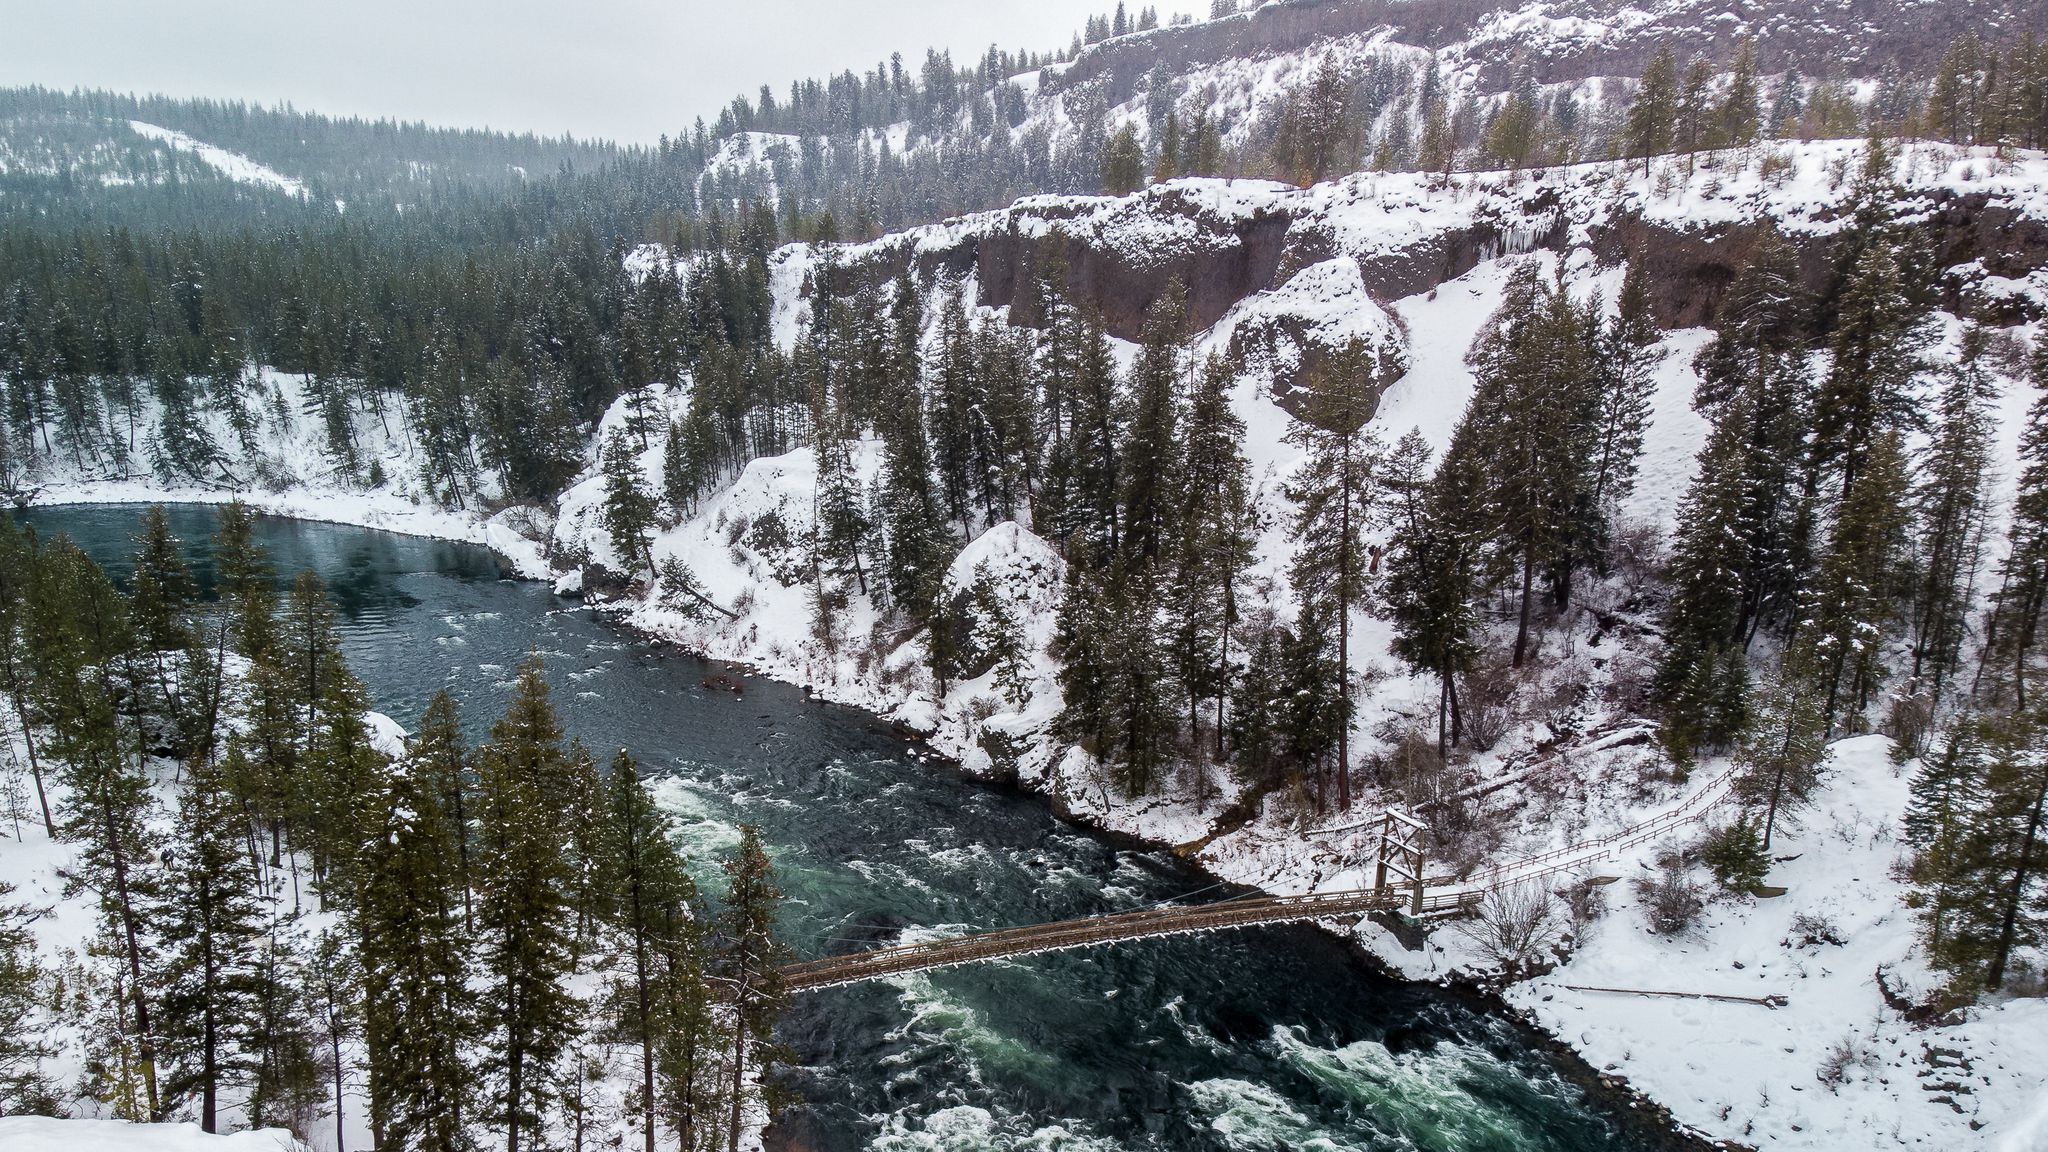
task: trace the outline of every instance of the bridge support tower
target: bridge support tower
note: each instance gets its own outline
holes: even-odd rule
[[[1410,887],[1410,915],[1419,917],[1423,910],[1427,824],[1403,812],[1390,808],[1383,813],[1377,862],[1373,886],[1379,889],[1402,883]]]

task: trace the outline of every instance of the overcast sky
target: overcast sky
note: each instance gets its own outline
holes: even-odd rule
[[[303,110],[646,142],[714,115],[732,96],[770,82],[781,96],[792,79],[870,68],[896,50],[914,65],[931,46],[952,49],[956,60],[973,58],[994,41],[1006,50],[1046,51],[1065,44],[1091,11],[1111,10],[1116,0],[314,0],[0,0],[0,85],[28,84],[290,102]],[[1163,22],[1172,11],[1208,10],[1207,0],[1167,0],[1157,4]]]

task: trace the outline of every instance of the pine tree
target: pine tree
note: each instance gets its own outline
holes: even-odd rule
[[[1652,408],[1659,335],[1650,311],[1648,275],[1641,259],[1632,259],[1627,267],[1614,320],[1602,328],[1599,367],[1601,375],[1596,447],[1598,456],[1593,466],[1592,499],[1596,505],[1623,501],[1632,492]]]
[[[27,626],[35,582],[37,545],[32,531],[25,537],[17,531],[12,517],[0,517],[0,692],[7,696],[15,723],[19,728],[36,793],[44,830],[53,840],[58,833],[49,797],[38,740],[30,720],[32,662],[28,648],[29,632]]]
[[[316,1115],[322,1095],[311,1000],[309,963],[288,922],[273,916],[268,926],[268,936],[256,959],[256,1046],[251,1058],[253,1074],[246,1114],[250,1127],[284,1127],[302,1139],[310,1138],[305,1122]],[[231,765],[235,745],[230,743],[226,765]]]
[[[867,566],[863,559],[864,551],[872,556],[870,540],[874,529],[866,489],[853,464],[854,441],[848,434],[842,414],[834,413],[820,429],[815,448],[818,462],[815,498],[815,521],[818,526],[818,547],[826,569],[842,580],[850,572],[863,596],[868,593]]]
[[[1949,957],[1949,928],[1959,908],[1979,898],[1971,882],[1980,843],[1976,815],[1983,810],[1986,730],[1996,731],[1997,723],[1967,712],[1955,718],[1923,756],[1911,782],[1910,800],[1903,821],[1904,837],[1913,850],[1909,872],[1919,898],[1917,911],[1932,957]]]
[[[1749,446],[1753,428],[1751,396],[1745,391],[1717,410],[1713,431],[1698,455],[1695,476],[1680,506],[1676,539],[1666,577],[1673,590],[1664,618],[1665,647],[1659,662],[1655,691],[1664,706],[1663,742],[1672,755],[1685,760],[1696,748],[1724,746],[1742,732],[1747,720],[1744,603],[1753,550],[1746,531],[1755,495]]]
[[[31,927],[37,916],[36,911],[13,900],[15,886],[0,880],[0,1115],[22,1112],[54,1111],[55,1093],[42,1072],[42,1062],[57,1052],[47,1040],[42,1012],[44,1001],[43,972],[37,961],[36,937]]]
[[[271,584],[272,568],[266,551],[254,541],[254,514],[240,501],[232,501],[219,507],[216,530],[212,540],[219,595],[235,622],[236,651],[253,660],[267,652],[274,637],[273,614],[276,597]]]
[[[1349,88],[1336,53],[1325,54],[1306,90],[1297,100],[1298,141],[1295,170],[1300,183],[1306,186],[1320,181],[1333,172],[1351,170],[1344,152],[1351,133],[1347,112]]]
[[[388,758],[377,747],[365,716],[369,709],[367,693],[360,681],[337,662],[325,679],[320,708],[322,720],[306,744],[304,758],[303,827],[311,833],[309,844],[325,898],[331,903],[349,907],[357,900],[378,797],[384,786]]]
[[[728,1121],[728,1152],[739,1152],[743,1119],[748,1098],[747,1077],[750,1050],[754,1069],[765,1070],[777,1056],[771,1034],[787,1000],[779,972],[788,954],[773,934],[776,912],[782,896],[774,881],[772,867],[754,825],[742,825],[740,843],[723,865],[729,881],[718,920],[714,973],[725,986],[733,1018],[728,1066],[731,1076]]]
[[[2015,951],[2048,937],[2048,899],[2043,899],[2043,876],[2048,874],[2048,760],[2038,749],[2039,734],[2030,723],[2013,741],[2019,746],[1994,759],[1986,778],[1989,879],[1995,881],[1990,892],[1996,927],[1990,937],[1991,949],[1983,983],[1987,989],[1999,991]]]
[[[1995,687],[2008,677],[2016,710],[2028,710],[2030,674],[2042,613],[2048,606],[2048,348],[2037,349],[2032,367],[2033,383],[2044,392],[2031,405],[2019,438],[2020,473],[2008,528],[2008,554],[2001,567],[2001,583],[1995,594],[1982,657]]]
[[[1859,714],[1882,678],[1881,653],[1896,624],[1901,591],[1907,586],[1904,569],[1909,491],[1905,455],[1896,433],[1884,433],[1866,451],[1862,479],[1838,508],[1828,548],[1807,596],[1804,622],[1786,659],[1800,667],[1812,689],[1822,696],[1823,733],[1832,734],[1845,692],[1852,711]]]
[[[301,718],[297,736],[302,747],[310,747],[321,724],[324,701],[331,679],[346,672],[335,633],[333,611],[325,583],[309,568],[296,575],[280,628],[279,644],[273,656],[288,682],[292,698]]]
[[[960,287],[956,283],[945,292],[938,327],[938,354],[930,378],[931,392],[928,420],[932,455],[947,518],[972,533],[971,500],[975,486],[975,427],[982,398],[974,357],[974,334],[968,320]]]
[[[168,1070],[162,1087],[163,1103],[169,1108],[196,1094],[200,1103],[200,1125],[205,1132],[217,1132],[222,1091],[239,1086],[250,1071],[249,1056],[258,1047],[260,976],[254,966],[268,924],[259,900],[261,884],[248,849],[248,821],[222,767],[202,758],[188,765],[165,882],[166,896],[159,919],[167,946],[161,1011],[163,1047]]]
[[[1951,973],[1961,991],[1997,990],[2002,986],[2014,952],[2048,936],[2048,901],[2041,898],[2042,876],[2048,869],[2048,762],[2037,751],[2038,732],[2031,716],[1965,718],[1953,728],[1940,755],[1926,763],[1916,781],[1907,832],[1918,849],[1912,869],[1922,897],[1922,921],[1927,929],[1930,960]]]
[[[1386,518],[1393,547],[1383,596],[1394,626],[1392,651],[1417,670],[1435,676],[1439,683],[1438,724],[1439,755],[1444,757],[1462,735],[1457,683],[1471,668],[1477,654],[1479,622],[1474,599],[1479,580],[1477,545],[1464,528],[1476,519],[1466,507],[1481,487],[1469,457],[1448,459],[1431,480],[1429,444],[1412,428],[1391,450],[1384,473],[1388,495]]]
[[[115,671],[133,643],[123,600],[102,571],[70,541],[60,537],[43,548],[36,560],[28,623],[33,695],[52,732],[45,749],[58,764],[67,796],[59,811],[59,836],[81,846],[75,884],[95,892],[126,969],[126,993],[132,1000],[132,1024],[150,1117],[160,1116],[163,1105],[157,1075],[156,1033],[152,1023],[153,990],[149,910],[158,889],[157,844],[151,821],[154,801],[133,740],[123,731]]]
[[[1679,81],[1675,56],[1667,45],[1660,48],[1645,69],[1626,117],[1623,135],[1626,157],[1644,160],[1644,173],[1648,175],[1650,158],[1670,151],[1679,98]]]
[[[1077,359],[1068,397],[1072,410],[1069,441],[1073,495],[1068,518],[1074,529],[1108,557],[1121,552],[1122,528],[1120,495],[1123,483],[1123,466],[1118,448],[1123,441],[1116,368],[1099,313],[1091,310],[1082,317]]]
[[[1974,325],[1965,329],[1960,361],[1949,369],[1940,400],[1936,426],[1912,499],[1915,515],[1915,564],[1919,577],[1914,593],[1912,682],[1924,688],[1930,707],[1939,705],[1962,658],[1969,611],[1981,562],[1982,535],[1987,509],[1986,481],[1992,431],[1990,406],[1997,396],[1982,361],[1985,345],[1984,329]]]
[[[464,1124],[464,1106],[472,1091],[472,1074],[462,1054],[476,1031],[474,997],[467,983],[470,955],[464,920],[459,831],[451,827],[442,798],[447,772],[445,739],[438,734],[430,743],[423,734],[409,759],[387,775],[374,803],[362,865],[361,894],[353,914],[361,961],[364,1040],[369,1052],[369,1103],[380,1147],[429,1152],[461,1152],[471,1146]],[[428,710],[437,725],[453,722],[452,706],[439,716],[443,693]]]
[[[671,841],[670,823],[642,785],[636,762],[622,749],[610,764],[605,797],[606,872],[603,887],[609,902],[607,916],[623,937],[631,971],[618,990],[626,1039],[641,1046],[641,1107],[644,1147],[653,1152],[662,1097],[656,1083],[661,1034],[672,1025],[692,1023],[670,1018],[679,998],[688,1002],[691,990],[664,986],[666,980],[687,979],[699,965],[695,960],[684,961],[679,970],[663,962],[679,949],[699,946],[689,909],[695,890]],[[685,1132],[682,1147],[693,1147]]]
[[[1121,509],[1123,557],[1131,572],[1147,572],[1166,547],[1172,524],[1172,494],[1180,489],[1178,450],[1180,416],[1181,360],[1179,347],[1185,315],[1185,292],[1176,285],[1153,306],[1147,320],[1143,349],[1131,377],[1128,418],[1123,423],[1126,434],[1117,454],[1121,480],[1117,503]]]
[[[1768,851],[1780,822],[1808,802],[1817,781],[1824,751],[1825,719],[1818,700],[1796,664],[1758,695],[1748,727],[1736,752],[1737,773],[1733,792],[1747,809],[1762,811],[1762,846]]]
[[[541,1144],[541,1122],[560,1090],[558,1061],[576,1029],[577,1001],[565,982],[574,967],[574,910],[568,905],[572,870],[555,824],[559,810],[551,801],[562,794],[569,764],[538,656],[522,665],[512,701],[480,753],[479,795],[482,830],[479,843],[477,923],[482,941],[482,966],[490,982],[481,996],[486,1068],[498,1101],[494,1121],[504,1127],[507,1152]]]
[[[1227,708],[1236,674],[1231,645],[1241,618],[1240,587],[1254,559],[1256,516],[1248,464],[1242,449],[1245,427],[1229,401],[1236,374],[1226,359],[1213,356],[1198,374],[1189,404],[1179,463],[1180,499],[1176,512],[1174,572],[1168,608],[1177,679],[1186,697],[1190,737],[1199,734],[1201,702],[1213,699],[1215,755],[1221,759],[1228,725]]]
[[[1557,605],[1569,603],[1573,574],[1584,563],[1600,559],[1606,544],[1606,518],[1593,499],[1591,466],[1601,399],[1601,376],[1590,353],[1597,335],[1595,316],[1572,301],[1562,285],[1545,286],[1532,266],[1523,268],[1510,284],[1502,305],[1479,334],[1468,356],[1477,384],[1446,454],[1456,476],[1477,481],[1480,487],[1458,505],[1480,519],[1463,527],[1477,538],[1490,539],[1494,570],[1519,575],[1518,622],[1512,662],[1519,668],[1528,655],[1537,573],[1547,573]]]
[[[1348,811],[1351,800],[1349,752],[1350,700],[1350,615],[1364,600],[1369,578],[1362,536],[1374,513],[1376,470],[1383,449],[1368,426],[1379,397],[1375,383],[1382,366],[1380,353],[1358,340],[1329,356],[1311,375],[1299,417],[1289,425],[1288,439],[1307,455],[1286,491],[1298,507],[1292,533],[1297,551],[1289,575],[1304,617],[1299,634],[1336,642],[1327,660],[1335,672],[1335,684],[1314,686],[1330,696],[1336,729],[1338,808]],[[1310,618],[1324,627],[1311,631]]]
[[[1109,139],[1103,150],[1101,180],[1104,191],[1113,196],[1126,196],[1142,187],[1145,179],[1146,161],[1143,145],[1139,142],[1134,126],[1126,122]]]
[[[409,747],[408,763],[440,806],[441,825],[446,831],[455,866],[453,886],[461,901],[465,930],[473,917],[470,814],[471,772],[454,697],[444,688],[431,698]]]
[[[647,490],[641,471],[638,454],[623,431],[614,429],[605,442],[602,463],[605,491],[602,519],[615,553],[626,565],[629,576],[644,569],[652,574],[651,538],[657,509],[655,496]]]
[[[1926,340],[1921,311],[1916,307],[1893,248],[1882,242],[1869,245],[1856,265],[1842,298],[1832,348],[1832,362],[1816,400],[1814,422],[1816,451],[1813,464],[1836,479],[1839,499],[1846,501],[1858,480],[1873,442],[1885,431],[1903,429],[1911,402],[1911,386]]]
[[[152,506],[145,514],[140,535],[137,540],[130,583],[130,615],[145,650],[158,655],[183,651],[192,641],[187,617],[199,593],[178,541],[170,530],[168,517],[161,506]]]
[[[1115,680],[1108,640],[1116,617],[1116,605],[1112,600],[1110,575],[1096,564],[1094,552],[1085,541],[1076,541],[1068,550],[1064,585],[1050,649],[1057,662],[1063,705],[1056,729],[1062,740],[1079,744],[1099,757],[1107,758],[1117,741],[1115,722]]]
[[[1716,111],[1714,141],[1719,146],[1746,146],[1756,141],[1760,124],[1760,103],[1755,45],[1753,39],[1746,36],[1739,41],[1731,70],[1730,79]]]

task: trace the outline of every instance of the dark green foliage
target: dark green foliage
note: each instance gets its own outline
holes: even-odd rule
[[[1819,781],[1825,746],[1825,721],[1820,699],[1801,665],[1794,664],[1762,692],[1750,708],[1749,724],[1735,753],[1737,772],[1732,791],[1746,808],[1762,812],[1762,845],[1768,850],[1779,823],[1807,804]]]
[[[1375,515],[1376,475],[1384,449],[1367,425],[1378,400],[1376,384],[1385,353],[1356,340],[1324,360],[1310,376],[1300,418],[1290,425],[1288,437],[1308,454],[1287,488],[1297,507],[1292,534],[1297,549],[1289,573],[1301,614],[1296,634],[1302,663],[1291,679],[1302,707],[1315,717],[1301,724],[1302,731],[1330,732],[1335,752],[1333,771],[1339,810],[1351,808],[1349,732],[1354,703],[1351,696],[1351,615],[1366,593],[1368,568],[1363,535]]]
[[[1926,341],[1922,311],[1917,305],[1891,245],[1880,241],[1868,245],[1854,268],[1839,305],[1830,370],[1822,383],[1814,405],[1815,464],[1837,482],[1839,499],[1847,500],[1866,468],[1866,459],[1878,438],[1889,430],[1901,430],[1909,425],[1910,385]]]
[[[44,1038],[41,1006],[44,1002],[43,973],[38,963],[32,926],[38,914],[27,906],[14,901],[14,885],[0,881],[0,1115],[35,1113],[55,1114],[57,1101],[52,1087],[45,1078],[41,1062],[55,1052]]]
[[[601,465],[605,490],[602,519],[615,553],[625,565],[629,577],[643,570],[652,572],[651,536],[655,526],[656,498],[648,489],[641,471],[638,452],[626,431],[614,430],[604,443]]]
[[[575,1030],[580,1007],[565,982],[575,968],[575,910],[570,903],[574,872],[557,825],[571,769],[537,656],[522,666],[513,699],[479,754],[480,835],[476,921],[488,984],[480,996],[481,1021],[486,1035],[484,1070],[491,1093],[490,1121],[505,1132],[507,1152],[541,1143],[540,1125],[561,1093],[557,1063]]]
[[[2000,584],[1993,594],[1993,610],[1986,628],[1984,659],[1993,696],[2009,689],[2016,709],[2025,710],[2030,706],[2029,689],[2042,613],[2048,606],[2048,348],[2037,350],[2032,367],[2033,383],[2045,393],[2030,406],[2019,440],[2021,469],[2008,527],[2008,554],[2001,566]]]
[[[354,925],[360,937],[364,1040],[374,1057],[368,1062],[370,1106],[380,1146],[428,1152],[458,1152],[471,1146],[463,1120],[475,1086],[463,1052],[476,1033],[475,997],[467,983],[470,961],[459,832],[443,802],[449,779],[448,727],[455,717],[444,696],[437,696],[413,755],[386,776],[365,831],[373,849],[363,855]]]
[[[1702,847],[1702,858],[1722,888],[1731,892],[1746,893],[1760,887],[1768,873],[1772,861],[1758,829],[1750,820],[1743,818],[1716,830],[1708,836]]]
[[[788,953],[773,934],[776,907],[782,896],[774,881],[772,867],[754,826],[742,825],[740,845],[723,863],[728,882],[716,924],[712,971],[724,985],[736,1025],[730,1031],[727,1142],[728,1152],[739,1152],[743,1114],[750,1095],[746,1074],[749,1066],[765,1070],[779,1057],[771,1032],[787,998],[779,975]]]
[[[1931,960],[1952,975],[1958,989],[1966,994],[2001,988],[2017,951],[2048,937],[2048,883],[2048,765],[2037,752],[2039,733],[2031,717],[1976,717],[1953,724],[1939,750],[1929,755],[1915,779],[1906,832],[1916,851],[1911,869]]]
[[[1382,595],[1394,627],[1391,651],[1413,667],[1438,678],[1438,744],[1442,755],[1463,736],[1457,684],[1471,669],[1479,649],[1478,632],[1480,622],[1473,595],[1479,581],[1478,544],[1465,527],[1475,519],[1466,509],[1477,490],[1470,457],[1443,466],[1431,481],[1428,444],[1412,429],[1392,449],[1385,468],[1386,514],[1394,542]]]
[[[676,1126],[682,1148],[694,1148],[707,1086],[703,1082],[703,1046],[709,1027],[709,1006],[701,980],[701,930],[689,911],[697,893],[672,843],[670,822],[643,786],[634,760],[622,750],[612,760],[605,784],[603,875],[607,918],[618,930],[626,970],[617,978],[612,994],[619,1004],[624,1038],[640,1046],[641,1108],[644,1147],[655,1148],[657,1122],[666,1112]],[[686,1049],[663,1055],[673,1033],[685,1038]],[[663,1100],[673,1101],[676,1107],[665,1111]]]
[[[1139,142],[1134,126],[1125,124],[1110,137],[1103,154],[1102,169],[1102,188],[1111,195],[1128,195],[1144,185],[1146,161],[1143,145]]]
[[[165,1069],[161,1092],[165,1108],[197,1097],[201,1128],[216,1133],[223,1094],[249,1083],[262,1042],[260,949],[268,928],[261,883],[249,851],[247,815],[229,788],[229,776],[221,766],[204,759],[189,764],[185,789],[180,798],[159,920],[166,946],[162,972],[161,1033]]]

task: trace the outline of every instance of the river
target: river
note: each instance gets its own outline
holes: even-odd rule
[[[1337,939],[1307,926],[1278,926],[1019,959],[800,995],[782,1033],[798,1064],[784,1079],[801,1100],[770,1135],[785,1147],[843,1150],[1321,1149],[1588,1152],[1646,1147],[1647,1133],[1625,1129],[1621,1101],[1588,1098],[1565,1068],[1527,1033],[1451,994],[1382,977]],[[749,678],[743,696],[703,689],[703,662],[631,636],[540,584],[508,579],[488,550],[349,527],[265,518],[258,533],[284,579],[306,566],[331,587],[349,660],[383,710],[411,727],[434,692],[450,688],[476,737],[508,700],[512,672],[530,650],[542,654],[565,725],[603,759],[622,746],[642,760],[707,886],[743,822],[760,826],[788,898],[779,930],[799,957],[833,954],[917,934],[1009,926],[1136,907],[1173,898],[1228,895],[1171,854],[1116,840],[1057,818],[1042,798],[972,780],[933,762],[866,715],[816,703],[793,687]],[[64,531],[122,579],[139,508],[71,507],[27,513],[42,534]],[[176,505],[171,520],[207,578],[211,509]]]

